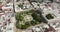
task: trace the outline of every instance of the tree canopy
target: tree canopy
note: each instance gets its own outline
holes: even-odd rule
[[[34,10],[29,10],[30,11],[18,12],[18,13],[16,13],[16,19],[17,19],[16,27],[20,29],[25,29],[28,28],[29,26],[38,24],[44,21],[41,21],[41,18],[39,14],[35,12]],[[27,20],[30,18],[30,20],[29,21],[26,21],[24,20],[24,17],[26,17],[26,15],[30,15],[28,16]],[[26,18],[25,18],[26,19]],[[32,19],[32,20],[31,20]]]

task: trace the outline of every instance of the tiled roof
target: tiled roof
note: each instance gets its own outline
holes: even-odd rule
[[[4,15],[5,14],[0,14],[0,16]]]
[[[2,5],[3,6],[0,2],[0,9],[2,9]]]

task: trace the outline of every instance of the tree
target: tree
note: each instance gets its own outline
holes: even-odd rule
[[[49,0],[52,2],[53,2],[53,0]]]
[[[35,13],[32,14],[33,19],[37,21],[40,21],[41,17],[40,19],[40,15],[35,12]]]
[[[37,22],[33,20],[29,22],[32,24],[30,25],[36,25],[37,23]]]
[[[23,5],[21,4],[19,4],[18,7],[23,8]]]
[[[18,20],[22,21],[23,17],[22,18],[21,13],[17,13],[16,16],[15,16],[18,21],[20,21]]]
[[[21,29],[21,24],[17,23],[16,22],[16,27],[19,29]]]
[[[54,17],[50,14],[49,14],[45,16],[47,17],[45,18],[49,19],[53,19]]]

